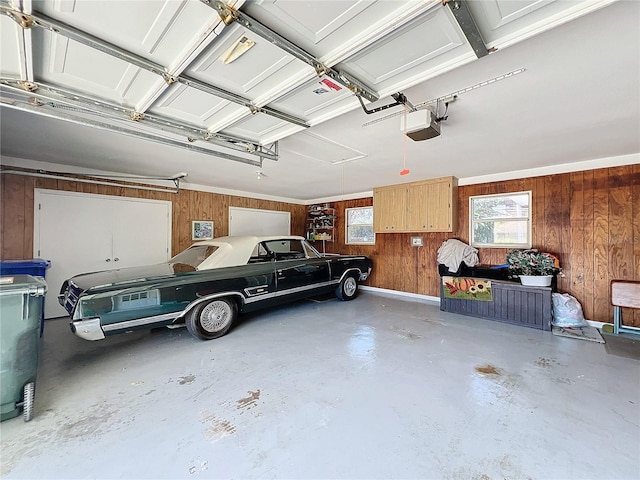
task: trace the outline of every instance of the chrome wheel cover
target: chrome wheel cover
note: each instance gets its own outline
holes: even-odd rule
[[[355,294],[357,287],[357,282],[353,277],[349,277],[344,280],[344,285],[343,289],[345,294],[349,297],[353,296]]]
[[[210,333],[214,333],[223,329],[230,321],[232,317],[232,311],[231,307],[227,302],[221,301],[212,301],[204,307],[200,315],[200,323],[203,329],[204,330]]]

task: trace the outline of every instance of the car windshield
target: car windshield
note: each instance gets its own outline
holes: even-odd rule
[[[179,265],[195,269],[207,258],[219,248],[217,246],[207,245],[193,245],[169,260],[169,263],[175,265]]]

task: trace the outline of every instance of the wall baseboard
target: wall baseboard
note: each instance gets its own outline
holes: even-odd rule
[[[385,294],[418,300],[424,300],[432,302],[440,303],[440,297],[431,296],[400,291],[376,287],[364,286],[359,287],[364,291],[371,291],[372,293],[376,293]]]

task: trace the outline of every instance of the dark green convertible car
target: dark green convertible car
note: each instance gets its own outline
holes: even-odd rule
[[[294,236],[265,237],[245,236],[241,237],[223,237],[207,241],[198,242],[165,263],[149,266],[106,271],[77,275],[63,283],[58,300],[71,316],[71,330],[80,337],[89,340],[99,340],[107,336],[131,331],[185,323],[189,332],[199,339],[207,340],[225,335],[240,313],[334,291],[339,300],[352,300],[358,293],[358,282],[368,279],[372,266],[371,260],[364,256],[322,255],[302,237]]]

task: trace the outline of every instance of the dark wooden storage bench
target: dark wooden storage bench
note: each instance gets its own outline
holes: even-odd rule
[[[531,287],[508,281],[491,280],[491,286],[493,294],[493,301],[481,301],[445,298],[442,281],[440,291],[440,310],[442,311],[483,318],[511,324],[545,330],[551,330],[552,308],[552,287]]]

